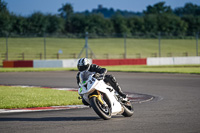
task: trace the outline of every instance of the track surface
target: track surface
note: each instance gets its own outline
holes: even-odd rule
[[[170,133],[168,132],[183,133],[187,132],[196,133],[200,133],[200,75],[178,74],[164,74],[142,73],[123,73],[111,72],[117,79],[119,83],[125,92],[130,92],[147,94],[157,96],[158,98],[150,102],[142,103],[135,103],[134,106],[135,112],[133,117],[127,118],[120,116],[114,116],[111,120],[105,121],[99,118],[92,109],[88,108],[84,109],[77,109],[57,111],[24,113],[0,114],[0,133],[10,133],[14,132],[19,133],[24,132],[28,133],[43,132],[53,133],[58,132],[80,133],[81,132],[104,132],[117,133],[126,132],[128,133],[133,132],[137,133],[139,132],[143,133],[147,132],[156,133]],[[0,73],[0,84],[9,85],[27,85],[53,87],[77,87],[75,79],[76,72],[24,72],[19,73],[11,72],[9,73]]]

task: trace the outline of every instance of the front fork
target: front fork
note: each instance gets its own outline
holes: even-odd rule
[[[99,100],[102,105],[106,104],[105,103],[102,98],[102,96],[100,92],[99,91],[95,91],[98,93],[96,94],[89,95],[89,99],[93,97],[95,97]]]

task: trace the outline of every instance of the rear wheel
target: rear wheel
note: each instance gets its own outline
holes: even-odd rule
[[[90,98],[90,104],[93,109],[99,116],[100,117],[104,119],[105,120],[109,120],[111,117],[111,109],[107,106],[101,103],[97,98],[98,97],[93,96],[95,97]]]

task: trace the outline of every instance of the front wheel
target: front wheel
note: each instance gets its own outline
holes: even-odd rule
[[[124,112],[121,114],[125,117],[130,117],[134,114],[134,110],[132,104],[129,102],[128,104],[124,104],[122,105],[124,109]]]
[[[96,98],[98,97],[93,96],[95,97],[90,98],[90,104],[93,109],[99,116],[100,117],[104,119],[105,120],[109,120],[111,117],[111,109],[107,106],[101,104],[101,102]]]

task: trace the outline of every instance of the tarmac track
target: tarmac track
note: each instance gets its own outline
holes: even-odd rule
[[[46,132],[50,133],[61,132],[73,133],[74,132],[78,133],[83,132],[91,133],[96,132],[108,132],[112,133],[114,132],[119,133],[123,132],[130,133],[143,133],[147,132],[154,133],[189,133],[200,133],[200,127],[200,75],[182,74],[166,74],[144,73],[135,73],[111,72],[117,79],[119,83],[125,92],[140,93],[156,96],[157,97],[153,101],[142,103],[133,103],[135,112],[133,117],[127,118],[120,116],[116,116],[107,121],[100,119],[91,108],[54,111],[37,112],[25,113],[0,114],[0,133],[10,133],[14,132],[19,133],[24,132],[29,133],[42,132],[42,133]],[[27,85],[53,87],[62,87],[77,88],[75,78],[77,72],[73,71],[68,72],[20,72],[0,73],[0,84],[7,85]]]

